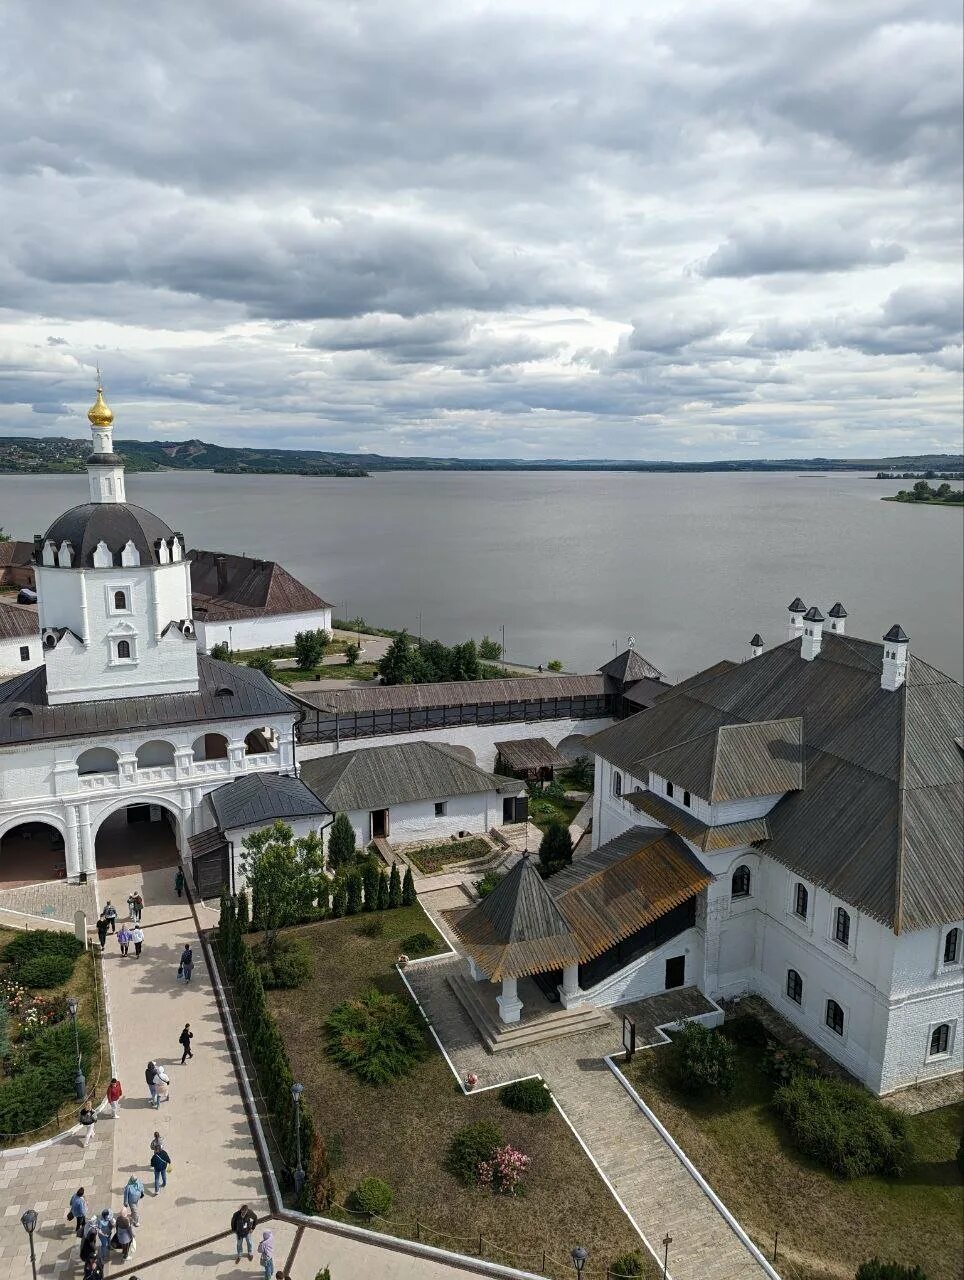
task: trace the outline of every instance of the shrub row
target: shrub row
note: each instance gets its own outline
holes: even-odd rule
[[[315,885],[315,901],[306,904],[286,922],[290,925],[313,923],[325,919],[414,905],[417,899],[411,868],[406,868],[403,878],[394,862],[389,873],[382,867],[377,857],[365,855],[340,867],[333,882],[322,874]],[[252,913],[247,893],[243,891],[236,896],[235,917],[240,932],[247,932],[251,927]]]
[[[34,989],[43,990],[62,985],[70,980],[77,960],[84,950],[83,944],[72,934],[41,930],[21,932],[5,946],[0,958],[13,966],[15,979],[19,984]]]
[[[25,1134],[46,1124],[56,1115],[60,1107],[74,1095],[76,1056],[73,1025],[68,1022],[61,1022],[45,1029],[22,1046],[15,1046],[7,1060],[8,1077],[0,1085],[0,1135],[5,1137]],[[77,1022],[77,1036],[85,1075],[90,1072],[96,1040],[94,1029],[84,1022]]]
[[[787,1125],[796,1146],[835,1174],[848,1178],[871,1174],[901,1177],[911,1161],[912,1153],[906,1116],[886,1107],[859,1086],[840,1080],[798,1074],[774,1092],[772,1106]]]

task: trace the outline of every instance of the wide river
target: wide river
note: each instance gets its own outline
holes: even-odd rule
[[[410,628],[448,642],[504,632],[508,657],[535,664],[559,657],[568,669],[594,670],[633,634],[638,648],[674,679],[724,657],[741,658],[755,630],[771,645],[785,638],[788,602],[797,595],[825,610],[838,598],[848,608],[850,633],[878,640],[893,621],[903,624],[915,653],[956,677],[962,676],[962,580],[964,576],[964,516],[957,510],[879,502],[900,486],[855,475],[552,473],[385,473],[361,480],[171,472],[128,477],[128,498],[158,513],[193,546],[275,559],[332,603],[337,616],[361,614],[372,623]],[[0,480],[0,527],[28,539],[63,510],[87,499],[87,476],[2,476]]]

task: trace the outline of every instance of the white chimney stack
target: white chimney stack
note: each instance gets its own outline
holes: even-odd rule
[[[825,620],[823,615],[816,606],[812,606],[803,616],[803,632],[801,648],[801,656],[804,660],[811,661],[819,655],[821,647],[823,625]]]
[[[882,690],[895,691],[904,684],[906,675],[909,638],[899,624],[894,624],[884,636],[881,684]]]
[[[790,618],[788,626],[788,639],[793,640],[800,637],[803,629],[803,616],[806,611],[807,607],[800,597],[796,597],[789,606]]]
[[[842,603],[838,601],[832,607],[829,611],[830,629],[841,635],[845,634],[846,619],[848,615]]]
[[[756,658],[762,655],[764,651],[764,643],[762,638],[758,632],[751,639],[749,643],[751,658]]]

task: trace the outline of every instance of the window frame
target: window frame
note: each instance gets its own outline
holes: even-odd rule
[[[794,968],[790,967],[787,971],[784,994],[786,998],[801,1008],[803,1007],[803,997],[804,985],[802,975]]]
[[[933,1024],[928,1031],[928,1049],[926,1055],[927,1061],[950,1058],[953,1044],[953,1036],[954,1024],[949,1021]],[[935,1037],[939,1043],[943,1031],[943,1047],[934,1048]]]
[[[623,793],[622,790],[623,782],[622,773],[614,768],[612,776],[612,783],[611,790],[614,798],[621,798]]]
[[[941,967],[947,967],[961,965],[961,930],[959,926],[953,926],[947,930],[942,939],[941,957]],[[953,942],[953,955],[949,957],[948,950]]]
[[[749,866],[745,863],[740,863],[731,874],[731,899],[740,899],[749,898],[752,893],[752,873]],[[741,887],[737,888],[737,877],[739,877]]]
[[[669,798],[673,798],[674,794],[674,784],[670,781],[666,781],[666,796]]]
[[[841,905],[837,905],[834,909],[832,920],[831,941],[846,950],[850,950],[852,933],[852,919],[849,911]],[[841,924],[842,918],[846,922],[843,931],[843,937],[841,937]]]
[[[108,617],[131,617],[133,613],[133,584],[120,581],[116,581],[105,585],[107,613]],[[125,603],[124,607],[117,606],[116,598],[119,594],[123,595]]]
[[[30,650],[29,645],[19,646],[19,655],[21,663],[30,661]]]
[[[824,1023],[825,1027],[840,1038],[844,1038],[846,1025],[846,1014],[844,1008],[832,996],[826,999]],[[839,1031],[836,1024],[838,1019],[830,1013],[832,1009],[839,1013]]]
[[[683,806],[687,808],[692,808],[692,799],[690,791],[684,789],[682,800]]]
[[[434,815],[436,818],[445,817],[447,814],[447,801],[443,800],[434,802]]]
[[[809,917],[810,906],[809,891],[806,885],[802,881],[796,880],[794,886],[791,910],[793,915],[797,918],[806,921]],[[803,911],[800,910],[800,903],[801,893],[803,898]]]

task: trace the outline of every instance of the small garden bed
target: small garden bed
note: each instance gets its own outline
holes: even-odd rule
[[[379,937],[366,936],[363,919],[342,918],[290,930],[312,951],[313,977],[300,989],[267,993],[296,1078],[305,1085],[305,1100],[328,1147],[336,1207],[331,1211],[357,1223],[349,1209],[361,1203],[389,1204],[383,1218],[365,1219],[363,1225],[478,1256],[481,1247],[485,1257],[560,1278],[573,1274],[568,1252],[578,1243],[588,1248],[592,1262],[585,1273],[589,1280],[602,1280],[608,1263],[643,1246],[556,1109],[542,1110],[539,1098],[513,1099],[515,1107],[503,1104],[495,1090],[464,1097],[426,1027],[420,1023],[423,1048],[407,1057],[405,1073],[385,1085],[366,1084],[354,1070],[335,1061],[329,1048],[332,1031],[324,1028],[332,1010],[373,990],[413,1006],[393,963],[407,938],[418,933],[438,937],[418,905],[380,913],[384,928]],[[467,1126],[481,1123],[492,1136],[483,1152],[489,1184],[461,1180],[452,1170],[452,1143]],[[519,1171],[524,1188],[523,1195],[507,1192]],[[383,1013],[394,1020],[398,1012],[388,1004]],[[647,1260],[642,1276],[656,1276]],[[367,1014],[383,1016],[373,1003]],[[344,1016],[335,1023],[343,1033]]]
[[[790,1280],[851,1280],[859,1263],[874,1256],[921,1266],[929,1280],[958,1280],[961,1275],[960,1226],[964,1204],[961,1175],[955,1159],[964,1119],[964,1105],[906,1117],[911,1158],[903,1177],[864,1176],[847,1179],[837,1177],[797,1150],[787,1125],[770,1105],[779,1082],[764,1070],[764,1031],[755,1018],[741,1016],[726,1024],[734,1058],[731,1089],[725,1096],[712,1090],[697,1095],[681,1092],[673,1073],[673,1047],[643,1051],[624,1069],[629,1080],[768,1257],[779,1231],[778,1271]]]
[[[566,827],[570,825],[582,806],[582,802],[566,799],[561,785],[556,785],[540,790],[536,787],[529,787],[529,820],[543,832],[553,823],[558,823]]]
[[[488,841],[481,837],[472,837],[423,847],[406,848],[405,855],[414,866],[424,874],[435,874],[450,865],[486,857],[494,851]]]
[[[74,1031],[66,1005],[68,995],[78,1001],[78,1033],[88,1094],[96,1103],[103,1095],[111,1071],[97,958],[78,944],[72,934],[40,930],[27,933],[0,928],[0,1148],[33,1144],[75,1124],[80,1106],[74,1091],[76,1060]]]

